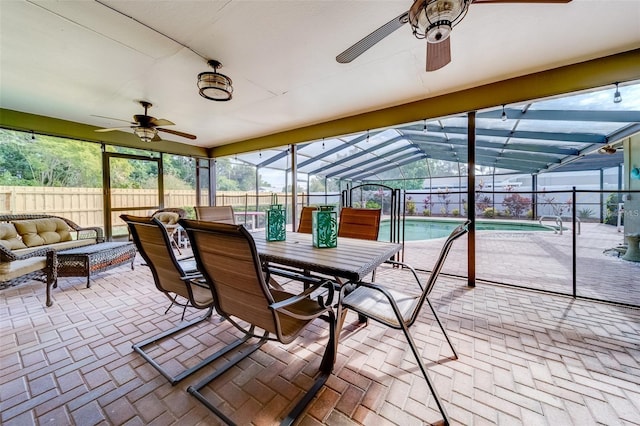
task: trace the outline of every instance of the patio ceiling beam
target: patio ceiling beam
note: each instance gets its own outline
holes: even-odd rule
[[[525,120],[566,121],[591,122],[608,122],[631,123],[640,121],[640,111],[603,111],[581,110],[533,110],[529,109],[525,111],[518,108],[505,108],[508,119]],[[478,119],[501,119],[502,113],[502,109],[495,109],[490,111],[480,112],[477,116]]]
[[[384,156],[378,156],[374,159],[367,159],[358,163],[349,165],[339,171],[329,172],[324,176],[328,177],[332,177],[339,174],[346,169],[347,171],[351,171],[353,169],[358,169],[362,167],[371,167],[375,168],[377,163],[387,164],[407,155],[415,155],[415,153],[422,153],[422,151],[416,147],[412,146],[403,146],[392,151],[385,153]],[[323,171],[333,168],[333,167],[325,167]],[[315,171],[309,174],[319,174],[320,172]],[[396,156],[397,154],[401,154],[404,153],[404,156]]]
[[[401,167],[408,164],[414,163],[421,160],[428,158],[425,154],[421,154],[418,158],[412,158],[399,163],[395,165],[376,170],[375,172],[371,171],[368,171],[358,175],[354,175],[348,178],[352,180],[362,180],[367,177],[381,173],[392,169]]]
[[[326,157],[337,153],[354,145],[366,139],[367,134],[363,134],[349,141],[344,141],[340,138],[337,138],[344,143],[343,144],[328,150],[319,155],[313,157],[298,164],[298,168],[304,167],[309,165]]]
[[[408,158],[408,163],[414,162],[427,157],[427,155],[423,153],[418,151],[414,151],[401,156],[395,158],[393,162],[387,162],[384,164],[380,164],[378,167],[372,168],[367,165],[367,169],[361,169],[355,170],[351,169],[346,171],[352,173],[345,173],[341,174],[340,178],[344,178],[349,179],[353,176],[363,175],[367,173],[376,174],[382,171],[399,167],[399,164],[405,164]],[[329,177],[337,177],[334,175],[330,175]]]
[[[512,139],[510,143],[505,145],[503,142],[497,142],[484,139],[477,139],[476,147],[481,147],[493,149],[507,149],[521,151],[542,152],[560,155],[575,155],[579,154],[579,149],[560,146],[553,146],[540,144],[516,142]],[[423,146],[426,144],[448,144],[466,146],[468,141],[463,138],[452,138],[448,139],[444,137],[437,137],[430,135],[426,135],[421,132],[419,134],[413,132],[402,132],[411,142]]]
[[[602,155],[596,154],[579,158],[575,161],[569,162],[555,167],[551,167],[549,170],[545,170],[545,172],[554,171],[565,172],[569,171],[592,170],[597,170],[620,167],[624,160],[622,152],[620,151],[613,155]]]
[[[475,153],[479,156],[490,159],[500,158],[511,159],[535,163],[541,166],[545,166],[551,163],[559,163],[562,159],[568,156],[541,152],[534,153],[515,150],[507,144],[507,147],[477,148]],[[431,145],[423,150],[433,158],[437,158],[437,152],[450,153],[457,153],[457,158],[468,158],[468,153],[465,146],[461,146],[457,149],[442,143],[441,145]]]
[[[476,128],[476,134],[480,136],[488,136],[510,138],[546,140],[561,142],[598,143],[606,143],[606,135],[590,133],[570,133],[552,132],[530,131],[514,130],[516,131],[497,129]],[[427,124],[427,132],[441,134],[441,133],[458,134],[467,134],[467,129],[464,127],[442,126],[431,124]],[[411,126],[397,128],[401,131],[406,130],[420,130],[416,124]]]
[[[546,168],[553,164],[560,164],[561,160],[559,159],[550,162],[544,161],[534,161],[526,159],[503,157],[490,156],[482,155],[477,154],[476,158],[482,161],[483,165],[487,165],[493,167],[503,167],[502,164],[509,162],[515,165],[520,168],[524,168],[528,170],[533,169],[537,170]]]
[[[546,167],[546,164],[534,163],[524,161],[520,160],[516,160],[501,158],[496,158],[493,163],[483,164],[484,165],[501,168],[507,168],[523,172],[537,172],[542,169]]]
[[[481,155],[494,158],[494,159],[501,158],[506,158],[526,162],[540,164],[559,163],[568,156],[561,157],[553,156],[535,155],[531,155],[519,153],[510,153],[504,152],[497,154],[483,150],[479,151],[479,155]]]
[[[640,132],[640,122],[634,123],[622,128],[607,135],[607,140],[610,144],[618,141],[632,136]]]
[[[352,175],[358,175],[370,171],[374,174],[378,173],[378,170],[390,167],[392,168],[397,167],[397,163],[408,158],[413,158],[415,161],[425,155],[423,152],[414,150],[413,152],[409,152],[397,157],[392,160],[387,160],[376,166],[369,162],[365,162],[355,166],[351,166],[345,170],[326,175],[327,178],[331,178],[338,177],[342,179],[344,178],[348,178]]]
[[[389,158],[396,154],[409,150],[413,151],[422,152],[419,148],[412,145],[404,145],[391,151],[385,152],[383,156],[379,155],[375,155],[375,151],[379,150],[380,147],[369,149],[353,155],[351,155],[340,160],[309,172],[311,174],[320,174],[335,167],[340,166],[355,159],[367,154],[372,154],[376,156],[376,160],[368,159],[361,162],[349,165],[348,167],[356,168],[365,165],[371,166],[373,161],[383,161],[388,162],[393,160]]]
[[[289,151],[290,150],[286,149],[270,157],[266,160],[256,165],[258,168],[266,167],[270,164],[271,164],[285,157],[289,154]],[[303,143],[305,144],[301,144],[297,145],[297,148],[302,148],[306,146],[310,145],[310,143]]]
[[[327,165],[321,167],[313,170],[308,173],[313,174],[318,174],[335,166],[341,165],[346,162],[362,156],[368,154],[374,153],[382,147],[384,147],[396,141],[404,139],[404,138],[400,136],[396,136],[383,143],[379,143],[372,147],[344,157]],[[403,149],[408,149],[405,145]]]

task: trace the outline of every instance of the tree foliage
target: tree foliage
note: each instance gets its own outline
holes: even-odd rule
[[[53,137],[39,135],[33,139],[30,134],[0,129],[0,184],[5,185],[38,186],[49,186],[53,187],[72,186],[100,187],[102,178],[102,167],[99,145],[79,141],[65,140]]]

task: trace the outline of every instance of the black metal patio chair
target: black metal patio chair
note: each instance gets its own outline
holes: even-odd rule
[[[413,275],[419,287],[419,291],[412,293],[407,293],[386,287],[384,285],[362,282],[357,284],[356,289],[347,294],[343,288],[340,300],[341,306],[340,313],[345,309],[353,310],[361,316],[372,319],[390,328],[402,330],[427,384],[443,417],[445,426],[450,424],[446,411],[428,374],[419,352],[411,335],[408,330],[415,322],[425,302],[428,304],[450,347],[456,360],[458,356],[441,322],[428,298],[435,284],[454,241],[468,232],[469,220],[454,229],[446,240],[437,259],[426,284],[422,284],[414,268],[404,263],[392,261],[386,262],[408,269]]]

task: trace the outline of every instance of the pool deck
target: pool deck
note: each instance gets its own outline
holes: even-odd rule
[[[571,425],[640,425],[640,310],[497,285],[480,283],[471,290],[464,280],[441,275],[430,298],[460,357],[455,361],[428,308],[423,309],[411,331],[454,426],[515,425]],[[186,426],[224,424],[185,390],[215,370],[213,365],[173,386],[131,349],[131,344],[179,324],[182,310],[176,307],[166,312],[168,300],[156,290],[149,270],[137,255],[135,271],[125,265],[99,275],[88,290],[83,278],[61,278],[51,307],[45,307],[43,283],[35,281],[0,291],[0,422],[4,426],[45,424],[66,425],[173,425]],[[440,416],[401,333],[371,321],[366,327],[359,326],[351,312],[342,332],[334,372],[304,413],[298,425],[372,425],[393,426],[437,424]],[[326,324],[319,320],[290,345],[269,342],[223,376],[206,391],[240,425],[275,425],[312,382],[328,333]],[[570,234],[478,234],[478,267],[481,274],[525,284],[566,287]],[[194,363],[228,341],[235,333],[231,325],[214,314],[211,319],[152,348],[163,364],[174,371]],[[601,255],[601,249],[588,249],[592,241],[618,243],[622,237],[595,226],[580,236],[581,274],[605,275],[612,280],[600,280],[600,287],[610,289],[639,276],[640,265]],[[409,274],[385,265],[377,269],[376,282],[405,291],[416,286]],[[442,241],[408,243],[407,254],[412,263],[431,266]],[[464,241],[455,244],[445,268],[452,272],[466,271],[466,251]],[[202,314],[188,308],[186,320]],[[601,268],[610,263],[611,271]]]
[[[572,269],[573,235],[570,229],[561,234],[550,232],[492,231],[476,231],[476,279],[516,285],[534,289],[573,294]],[[576,279],[577,295],[640,306],[640,262],[626,261],[618,257],[603,252],[623,244],[623,235],[613,226],[596,223],[581,223],[581,234],[576,236]],[[404,260],[415,267],[430,270],[444,241],[440,239],[405,242]],[[444,268],[444,273],[467,277],[467,236],[454,244]]]

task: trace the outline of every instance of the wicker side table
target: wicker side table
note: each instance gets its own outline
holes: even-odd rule
[[[68,277],[87,276],[87,288],[90,288],[90,277],[99,273],[118,266],[130,260],[132,271],[134,268],[134,260],[136,252],[135,244],[127,242],[106,242],[87,246],[75,248],[58,252],[57,256],[58,262],[58,277]]]

